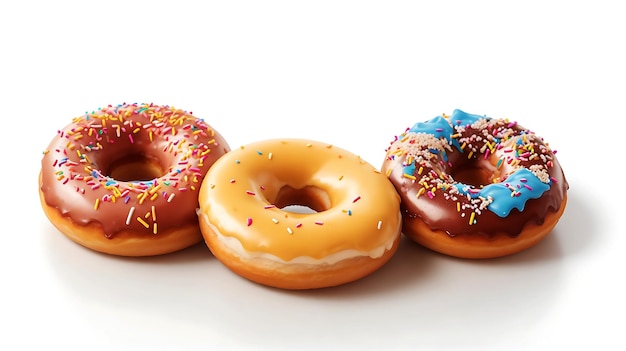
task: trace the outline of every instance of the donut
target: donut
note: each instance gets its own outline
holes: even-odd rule
[[[456,257],[473,259],[501,257],[519,252],[536,244],[551,232],[564,212],[569,185],[554,152],[543,139],[517,122],[466,113],[456,109],[450,116],[443,114],[425,122],[417,123],[395,138],[388,146],[381,170],[389,178],[401,197],[401,210],[403,218],[403,232],[407,237],[433,251]]]
[[[197,215],[199,189],[207,170],[222,155],[231,150],[222,136],[201,119],[195,117],[190,113],[173,107],[150,104],[124,104],[114,106],[110,105],[74,118],[71,123],[59,131],[44,152],[39,178],[40,202],[47,217],[59,231],[75,242],[98,252],[122,256],[149,256],[170,253],[203,242]]]
[[[295,290],[324,288],[348,283],[369,275],[385,264],[395,253],[399,244],[401,225],[400,198],[389,180],[369,163],[344,149],[317,141],[302,139],[270,139],[249,144],[233,150],[216,162],[206,175],[199,194],[199,206],[200,226],[207,245],[216,258],[232,271],[249,280],[270,287]]]

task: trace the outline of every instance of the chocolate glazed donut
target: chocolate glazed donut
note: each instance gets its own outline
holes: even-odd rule
[[[73,240],[94,250],[117,255],[134,256],[156,255],[183,249],[202,240],[196,213],[198,192],[206,171],[222,155],[229,151],[229,146],[219,133],[202,120],[185,111],[171,107],[151,104],[122,104],[115,106],[108,106],[75,118],[69,125],[59,131],[44,153],[40,177],[40,195],[42,207],[50,220],[59,230]]]
[[[451,116],[439,116],[422,123],[417,123],[395,139],[388,149],[382,168],[402,197],[403,231],[411,239],[438,252],[465,258],[487,258],[512,254],[534,245],[552,230],[565,209],[568,185],[562,169],[553,151],[539,136],[515,122],[469,114],[456,109]]]

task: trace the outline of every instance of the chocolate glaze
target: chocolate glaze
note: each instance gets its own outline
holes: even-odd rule
[[[405,219],[418,218],[424,221],[431,229],[444,231],[452,237],[459,235],[482,235],[487,237],[503,233],[511,237],[517,237],[528,223],[542,224],[546,214],[559,209],[569,187],[561,167],[552,150],[534,133],[514,122],[467,114],[457,109],[452,116],[441,116],[424,123],[419,123],[399,136],[389,148],[381,170],[387,174],[402,198],[401,206]],[[453,177],[457,175],[469,184],[464,184]]]
[[[203,121],[187,112],[169,107],[150,104],[124,104],[116,106],[111,106],[74,118],[73,122],[59,131],[46,150],[42,162],[40,187],[47,205],[55,208],[79,226],[98,222],[102,227],[106,237],[112,238],[122,230],[155,235],[162,231],[197,222],[198,192],[206,171],[222,155],[231,150],[223,137]],[[142,159],[153,162],[152,166],[164,174],[154,179],[120,180],[111,178],[110,171],[120,162],[136,162]]]

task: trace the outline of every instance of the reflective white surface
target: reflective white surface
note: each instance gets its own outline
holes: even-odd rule
[[[0,291],[0,349],[27,349],[56,346],[69,350],[276,349],[402,349],[551,350],[577,347],[608,350],[626,348],[622,337],[625,290],[622,283],[625,250],[620,164],[626,58],[621,44],[626,28],[618,8],[599,2],[582,5],[529,2],[513,7],[496,2],[429,5],[398,1],[228,2],[199,6],[192,2],[134,2],[110,1],[105,3],[24,1],[0,6],[0,94],[3,106],[2,167],[3,201],[0,270],[4,283]],[[148,258],[119,258],[96,253],[70,242],[49,223],[39,205],[37,183],[41,154],[58,129],[85,111],[127,101],[167,104],[193,111],[219,131],[233,148],[253,141],[276,137],[305,137],[331,143],[354,152],[379,168],[389,141],[412,124],[459,108],[471,113],[510,118],[537,132],[555,149],[570,184],[568,208],[554,231],[536,247],[511,257],[480,261],[460,260],[433,253],[405,240],[394,258],[375,274],[357,282],[331,289],[297,292],[283,291],[252,284],[229,271],[201,245],[167,256]]]

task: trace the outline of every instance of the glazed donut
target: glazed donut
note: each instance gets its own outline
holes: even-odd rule
[[[403,233],[414,241],[437,252],[461,258],[491,258],[513,254],[533,246],[552,231],[564,211],[569,187],[561,167],[550,147],[536,134],[514,122],[470,114],[456,109],[451,116],[439,116],[423,123],[417,123],[391,142],[381,169],[389,178],[402,198]]]
[[[399,244],[401,221],[399,196],[387,178],[363,159],[338,147],[316,141],[297,139],[274,139],[254,143],[235,149],[217,161],[205,177],[199,195],[200,211],[200,224],[205,241],[212,253],[226,266],[239,275],[257,283],[282,289],[311,289],[335,286],[360,279],[377,270],[393,256]],[[297,209],[297,205],[308,207],[311,211]]]
[[[123,256],[146,256],[170,253],[203,241],[196,212],[198,205],[197,197],[205,173],[217,158],[229,151],[229,146],[220,134],[202,120],[183,110],[151,104],[122,104],[115,106],[108,106],[75,118],[69,125],[58,131],[44,153],[39,179],[40,199],[44,212],[57,229],[75,242],[99,252]]]

